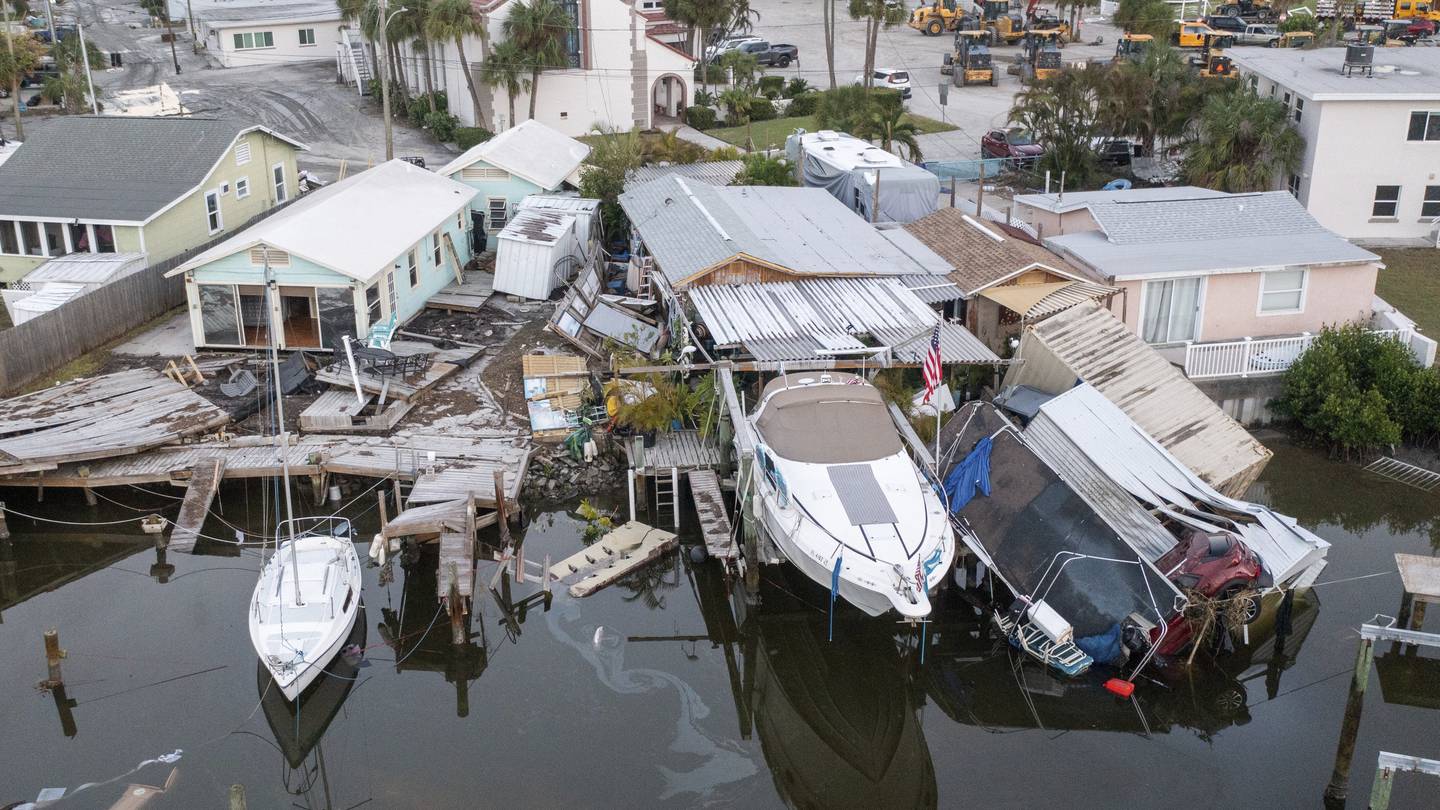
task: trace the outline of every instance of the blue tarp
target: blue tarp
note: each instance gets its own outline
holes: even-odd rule
[[[1103,664],[1113,664],[1122,659],[1122,630],[1121,625],[1117,623],[1104,633],[1074,640],[1075,646],[1095,660]]]
[[[990,462],[992,439],[987,436],[979,441],[971,452],[957,465],[951,471],[945,480],[945,488],[951,511],[957,513],[973,499],[977,488],[986,496],[990,496]]]

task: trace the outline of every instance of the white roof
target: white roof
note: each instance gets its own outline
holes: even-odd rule
[[[849,169],[894,168],[912,165],[895,155],[868,142],[854,137],[846,133],[827,130],[799,134],[799,140],[807,155],[814,156],[834,165]]]
[[[1013,198],[1014,203],[1055,213],[1064,213],[1091,206],[1096,203],[1123,202],[1152,202],[1201,199],[1225,196],[1224,192],[1193,186],[1139,188],[1111,191],[1090,191],[1084,192],[1019,194]]]
[[[284,251],[356,280],[370,281],[391,265],[392,261],[465,206],[478,194],[478,190],[396,159],[310,193],[276,213],[167,273],[167,277],[193,270],[215,260],[261,244]]]
[[[34,294],[19,299],[11,303],[13,310],[30,312],[37,314],[50,311],[55,309],[79,295],[83,292],[85,285],[79,284],[50,283]]]
[[[590,147],[532,119],[515,126],[468,150],[441,169],[438,174],[448,177],[481,160],[495,167],[503,169],[544,189],[556,189],[572,174],[576,172],[590,152]]]
[[[1430,47],[1378,48],[1374,50],[1372,74],[1364,75],[1357,71],[1348,76],[1341,73],[1346,48],[1322,48],[1313,50],[1248,48],[1231,50],[1226,53],[1242,71],[1263,76],[1307,99],[1316,101],[1339,100],[1430,101],[1440,100],[1440,49]]]
[[[546,195],[534,194],[523,198],[518,205],[519,210],[541,210],[588,214],[593,213],[600,205],[600,200],[579,197],[578,195]]]
[[[144,267],[147,259],[147,253],[120,253],[102,254],[76,253],[50,260],[26,275],[23,280],[30,284],[59,282],[79,284],[103,284]]]
[[[564,213],[542,210],[521,210],[506,225],[498,235],[498,239],[509,240],[549,246],[557,243],[574,229],[575,217]]]

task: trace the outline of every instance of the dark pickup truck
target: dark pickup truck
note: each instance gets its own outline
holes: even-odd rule
[[[735,50],[754,56],[760,65],[768,66],[787,67],[793,62],[798,62],[799,58],[798,48],[790,44],[773,44],[763,40],[757,40],[743,43]]]

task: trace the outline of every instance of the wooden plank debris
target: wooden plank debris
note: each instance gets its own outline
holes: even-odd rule
[[[1440,603],[1440,558],[1402,553],[1396,553],[1395,558],[1402,582],[1403,590],[1418,599]]]
[[[678,535],[632,520],[612,530],[600,541],[553,565],[550,575],[557,580],[575,577],[584,577],[569,587],[570,595],[579,598],[586,597],[659,557],[678,543]]]
[[[192,552],[200,530],[204,522],[224,474],[224,457],[214,457],[198,462],[192,469],[187,489],[169,539],[169,548],[186,553]]]
[[[451,312],[473,313],[479,311],[493,294],[493,273],[481,271],[466,272],[461,281],[451,283],[426,301],[426,307]]]
[[[357,401],[353,389],[337,388],[326,391],[300,414],[300,426],[303,431],[360,432],[389,432],[415,405],[413,400],[393,399],[378,413],[363,413],[375,399],[374,393],[364,393],[364,408]]]
[[[738,557],[738,549],[733,539],[733,527],[727,513],[716,473],[712,470],[697,470],[688,472],[691,492],[709,556],[719,559],[733,559]]]

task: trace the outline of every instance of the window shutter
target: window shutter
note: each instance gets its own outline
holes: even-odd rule
[[[268,252],[269,263],[271,267],[287,267],[291,265],[288,252],[269,247]],[[256,266],[264,266],[266,257],[266,249],[258,246],[250,248],[250,262]]]
[[[235,148],[235,162],[237,166],[246,165],[251,159],[251,147],[249,141],[239,143]]]
[[[492,181],[504,181],[509,179],[510,175],[505,170],[489,167],[471,166],[463,168],[461,174],[463,180]]]

